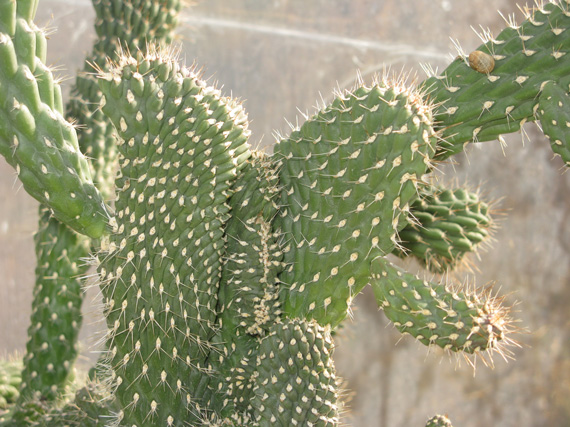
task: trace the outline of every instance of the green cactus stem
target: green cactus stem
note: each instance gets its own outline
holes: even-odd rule
[[[431,107],[423,102],[420,93],[386,80],[369,87],[362,86],[354,91],[339,95],[330,105],[308,120],[288,138],[280,141],[275,148],[275,156],[282,164],[280,174],[282,189],[281,202],[283,206],[278,225],[283,233],[284,261],[287,267],[281,275],[281,299],[285,313],[292,318],[314,318],[321,324],[335,326],[346,317],[351,301],[368,282],[370,262],[373,258],[391,253],[398,240],[397,234],[407,223],[409,205],[417,195],[417,182],[426,171],[435,148],[435,137],[431,124]]]
[[[260,340],[281,316],[277,275],[283,270],[281,249],[279,245],[279,232],[272,229],[272,222],[279,209],[277,201],[280,194],[276,166],[267,155],[254,151],[252,157],[240,174],[235,184],[234,193],[229,201],[232,215],[226,227],[227,245],[227,255],[223,268],[218,301],[219,321],[219,331],[212,340],[217,349],[210,354],[211,371],[215,373],[210,381],[209,387],[212,397],[209,406],[220,419],[230,419],[234,422],[243,423],[251,422],[253,409],[250,402],[253,395],[251,378],[255,370],[256,356]]]
[[[26,0],[17,1],[1,0],[0,37],[0,152],[15,169],[27,192],[42,203],[51,208],[57,218],[79,232],[97,238],[103,234],[108,220],[108,215],[100,194],[92,183],[88,162],[79,150],[75,129],[62,117],[61,91],[50,70],[45,66],[46,52],[46,42],[44,34],[32,21],[38,1]]]
[[[431,271],[441,273],[455,268],[464,260],[464,256],[468,253],[474,253],[483,245],[488,244],[494,228],[494,221],[490,214],[489,204],[481,200],[479,193],[468,191],[462,188],[449,189],[420,185],[420,195],[411,206],[410,211],[411,215],[414,219],[400,233],[401,247],[395,249],[395,253],[401,257],[412,255]]]
[[[267,427],[276,425],[325,427],[339,425],[339,395],[332,356],[333,345],[329,329],[321,327],[317,322],[295,319],[287,319],[274,324],[266,337],[262,339],[257,357],[257,364],[254,381],[252,405],[255,410],[258,426]]]
[[[416,276],[402,271],[383,258],[376,258],[372,264],[371,284],[378,304],[388,318],[401,333],[411,335],[426,346],[436,345],[444,349],[469,355],[478,355],[486,363],[492,363],[492,358],[486,356],[496,352],[505,357],[510,357],[509,344],[515,344],[508,335],[512,330],[512,321],[509,315],[509,309],[501,304],[501,298],[493,297],[489,290],[469,292],[451,289],[442,283],[436,284],[420,279]]]
[[[553,82],[549,82],[544,85],[540,96],[537,114],[540,119],[541,126],[544,133],[549,139],[553,152],[561,157],[566,166],[570,166],[570,98],[565,90]]]
[[[100,84],[103,95],[103,109],[115,126],[120,137],[118,142],[120,169],[117,179],[116,219],[113,223],[113,231],[99,256],[101,264],[99,269],[109,331],[107,342],[117,401],[122,410],[118,416],[123,424],[142,427],[148,425],[180,426],[195,423],[202,418],[199,397],[193,394],[199,380],[207,373],[206,363],[215,329],[217,296],[225,247],[223,228],[229,217],[228,201],[233,181],[249,156],[247,119],[240,105],[204,84],[191,70],[180,67],[168,53],[153,51],[137,59],[125,57],[108,72],[101,75]]]
[[[461,52],[457,59],[451,63],[441,75],[429,77],[422,85],[431,101],[439,105],[434,118],[443,133],[436,158],[443,159],[463,150],[464,145],[471,141],[482,142],[496,139],[503,134],[517,131],[525,122],[534,120],[540,93],[547,81],[554,81],[562,88],[568,88],[570,83],[570,55],[567,54],[570,48],[570,15],[568,11],[568,0],[557,2],[540,2],[541,7],[526,11],[526,20],[518,26],[512,21],[495,39],[488,33],[483,35],[487,42],[476,49],[492,56],[496,65],[490,73],[482,73],[470,67],[466,55]]]
[[[24,358],[20,402],[32,399],[53,400],[61,396],[69,382],[77,352],[77,337],[81,323],[82,288],[78,278],[87,273],[88,265],[83,258],[89,254],[89,238],[74,232],[54,218],[46,207],[42,207],[40,213],[44,227],[35,235],[38,264],[36,271],[37,282],[35,286],[33,308],[28,335],[27,352]]]

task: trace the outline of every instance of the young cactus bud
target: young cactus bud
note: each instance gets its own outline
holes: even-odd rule
[[[374,258],[390,253],[397,242],[397,233],[406,225],[409,205],[417,195],[417,182],[426,171],[435,147],[430,108],[415,90],[385,80],[370,87],[361,86],[354,91],[339,95],[330,105],[309,119],[288,138],[279,142],[275,149],[277,159],[281,159],[282,209],[278,224],[283,233],[285,270],[281,275],[281,300],[286,314],[291,317],[313,318],[323,325],[335,326],[346,317],[351,301],[368,282],[370,261]]]
[[[453,190],[436,187],[428,187],[420,186],[420,197],[411,205],[410,212],[415,221],[411,221],[400,233],[401,247],[395,249],[395,253],[401,257],[412,255],[433,272],[442,273],[456,267],[462,260],[465,254],[476,251],[482,245],[489,241],[494,224],[489,212],[489,205],[481,200],[478,194],[459,188]]]
[[[490,291],[476,292],[453,291],[443,284],[434,284],[402,271],[392,265],[385,258],[377,258],[372,263],[371,283],[378,304],[388,318],[400,332],[411,335],[427,346],[436,345],[446,350],[478,355],[486,362],[484,355],[497,352],[504,357],[510,357],[510,351],[505,347],[509,344],[514,343],[508,335],[511,331],[512,322],[509,315],[509,308],[502,306],[500,298],[491,296]]]

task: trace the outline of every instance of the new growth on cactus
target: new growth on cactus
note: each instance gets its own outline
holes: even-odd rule
[[[491,361],[492,352],[509,359],[514,329],[509,307],[491,290],[466,289],[461,285],[422,279],[397,267],[389,260],[413,256],[434,273],[446,274],[488,241],[495,223],[487,202],[465,188],[450,189],[429,183],[437,162],[461,151],[467,142],[488,140],[519,129],[526,120],[540,120],[555,152],[570,162],[567,133],[570,20],[568,1],[552,2],[528,11],[523,25],[512,25],[477,49],[494,59],[494,68],[474,67],[464,53],[443,72],[414,87],[401,78],[384,75],[367,86],[360,80],[354,89],[336,93],[335,99],[277,142],[272,156],[250,148],[247,115],[239,102],[204,82],[195,70],[181,65],[170,42],[181,2],[157,0],[94,0],[98,40],[88,60],[98,73],[79,75],[68,111],[85,129],[77,129],[64,119],[59,85],[45,65],[45,36],[33,23],[37,0],[0,0],[0,152],[13,164],[26,189],[42,203],[41,225],[37,235],[38,275],[30,335],[18,400],[2,425],[169,426],[338,426],[343,412],[342,389],[333,364],[333,334],[350,312],[352,300],[370,283],[379,307],[400,332],[411,335],[423,344]],[[106,319],[105,354],[72,399],[65,397],[79,326],[82,288],[77,276],[86,274],[88,252],[93,252]],[[451,426],[448,417],[434,416],[427,426]],[[11,388],[0,396],[7,406],[16,397]]]

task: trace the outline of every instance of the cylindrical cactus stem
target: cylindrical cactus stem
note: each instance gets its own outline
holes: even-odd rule
[[[174,37],[173,30],[178,23],[179,13],[184,0],[92,0],[96,15],[95,27],[99,40],[96,46],[101,51],[109,52],[121,47],[134,55],[139,50],[144,51],[147,44],[164,43],[165,47],[171,43]]]
[[[180,66],[166,52],[152,51],[137,58],[125,57],[108,72],[101,75],[100,85],[103,92],[103,111],[111,119],[120,137],[118,144],[120,169],[117,179],[116,218],[112,232],[99,257],[101,263],[99,269],[109,331],[107,343],[122,425],[143,427],[148,425],[181,426],[196,424],[201,416],[200,397],[194,393],[195,381],[207,373],[206,364],[215,330],[217,296],[225,247],[224,228],[229,216],[228,200],[233,182],[249,156],[247,118],[241,106],[232,99],[222,97],[219,91],[207,86],[193,71]]]
[[[565,89],[553,82],[548,82],[543,86],[539,101],[537,112],[537,116],[540,120],[541,127],[544,133],[549,139],[553,152],[561,157],[566,166],[570,166],[570,98],[568,94],[568,87]]]
[[[382,80],[370,87],[362,86],[353,91],[341,94],[328,106],[309,119],[288,138],[281,141],[275,146],[275,156],[282,164],[280,175],[282,190],[281,203],[283,207],[277,224],[283,232],[285,269],[281,276],[281,299],[286,316],[316,319],[321,325],[337,326],[346,316],[352,300],[368,282],[370,261],[391,252],[398,240],[397,234],[406,225],[409,205],[417,195],[417,183],[425,172],[435,151],[435,138],[431,118],[431,107],[423,102],[421,94],[395,81]]]
[[[433,186],[420,185],[420,195],[410,207],[410,215],[413,219],[400,233],[400,246],[394,249],[394,253],[401,257],[412,255],[432,272],[441,273],[457,267],[462,261],[467,253],[474,253],[483,245],[489,242],[494,226],[494,221],[490,214],[489,204],[483,201],[477,192],[472,192],[462,188],[448,189],[438,186]]]
[[[81,314],[82,294],[81,279],[86,273],[89,266],[86,260],[90,247],[90,239],[73,231],[53,217],[48,209],[42,205],[40,209],[40,222],[43,226],[35,235],[37,263],[33,307],[23,370],[19,404],[31,399],[38,399],[44,401],[53,401],[63,394],[73,375],[73,366],[77,353],[77,338],[82,320]]]
[[[518,131],[524,122],[534,120],[541,89],[546,81],[554,81],[564,88],[568,88],[570,81],[570,56],[566,53],[570,48],[570,17],[567,0],[544,2],[526,13],[527,19],[520,25],[511,23],[496,38],[484,33],[487,42],[476,49],[493,57],[495,65],[491,72],[483,73],[470,67],[466,54],[461,54],[441,75],[428,78],[422,85],[431,101],[439,105],[435,115],[435,121],[443,133],[436,158],[443,159],[463,150],[464,145],[471,141],[482,142],[496,139],[503,134]]]
[[[45,34],[31,22],[36,2],[28,0],[17,1],[1,0],[10,5],[0,5],[3,14],[0,25],[0,152],[16,170],[24,187],[29,194],[52,209],[57,218],[79,232],[96,238],[102,235],[106,227],[108,216],[101,196],[93,184],[88,162],[79,149],[75,129],[62,116],[61,94],[59,85],[55,82],[52,73],[45,65]]]
[[[479,355],[485,363],[492,363],[491,353],[496,352],[505,357],[510,357],[511,353],[507,345],[515,343],[509,335],[512,330],[512,320],[509,315],[510,309],[502,305],[502,299],[492,295],[490,290],[468,292],[460,290],[454,290],[441,283],[437,284],[422,280],[416,276],[402,271],[383,258],[377,258],[372,263],[371,283],[378,304],[388,318],[400,332],[411,335],[427,346],[436,345],[444,349],[469,355]]]
[[[286,319],[274,324],[266,337],[262,339],[257,355],[256,370],[253,378],[254,384],[254,396],[251,403],[254,409],[256,422],[262,427],[268,427],[277,425],[327,427],[337,426],[339,421],[339,391],[332,356],[332,352],[334,347],[329,328],[323,327],[313,320]]]
[[[453,427],[451,421],[447,416],[448,415],[436,415],[432,417],[426,422],[426,423],[425,427]]]
[[[276,166],[267,155],[253,151],[253,156],[241,172],[234,186],[234,193],[229,201],[232,216],[226,227],[227,245],[227,255],[223,266],[218,305],[219,315],[219,330],[213,339],[217,349],[210,354],[210,362],[213,375],[208,387],[212,397],[209,406],[219,418],[233,422],[244,423],[251,421],[252,376],[254,371],[259,338],[263,337],[281,315],[277,275],[283,269],[281,249],[279,245],[279,231],[273,229],[272,222],[279,210],[278,201],[280,191]]]

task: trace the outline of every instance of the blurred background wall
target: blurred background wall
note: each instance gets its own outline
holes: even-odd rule
[[[480,256],[475,271],[458,277],[483,286],[493,282],[510,304],[517,302],[515,315],[526,332],[516,336],[522,347],[513,349],[517,361],[496,359],[494,370],[479,363],[475,373],[465,362],[435,350],[430,351],[410,338],[402,338],[378,310],[371,292],[366,291],[355,300],[354,315],[337,337],[335,357],[339,376],[343,377],[349,401],[343,423],[354,426],[402,427],[423,426],[427,418],[437,412],[449,414],[455,426],[472,427],[495,426],[570,426],[570,173],[566,173],[533,123],[521,133],[508,136],[506,148],[495,142],[473,145],[452,164],[440,165],[442,180],[479,186],[492,199],[500,199],[500,224],[493,248]],[[179,30],[182,60],[202,68],[205,77],[223,87],[223,91],[243,100],[252,122],[253,142],[271,150],[275,132],[288,133],[288,122],[296,123],[299,111],[312,113],[318,99],[331,100],[333,89],[351,87],[359,71],[366,82],[383,69],[416,74],[420,82],[425,76],[419,64],[428,63],[442,70],[456,53],[450,38],[456,39],[467,53],[482,43],[473,29],[488,28],[496,35],[505,24],[497,9],[506,17],[513,12],[522,21],[514,0],[252,0],[207,0],[185,10]],[[0,356],[24,350],[32,295],[35,263],[32,238],[37,222],[37,204],[21,189],[13,170],[0,159]],[[92,12],[89,0],[41,0],[36,22],[57,30],[50,36],[48,62],[57,67],[67,92],[93,41]],[[95,289],[90,290],[82,336],[83,367],[96,357],[93,335],[104,330],[94,306]]]

